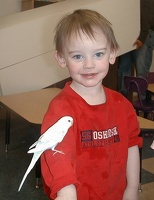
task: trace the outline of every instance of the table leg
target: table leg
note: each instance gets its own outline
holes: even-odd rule
[[[35,186],[37,189],[40,188],[40,184],[39,184],[41,176],[41,168],[40,159],[36,162],[35,167],[35,172],[36,182],[36,186]],[[36,141],[40,135],[41,125],[38,125],[32,124],[33,127],[35,132],[35,138],[37,138]]]
[[[5,136],[5,149],[6,153],[8,150],[8,146],[10,142],[10,117],[11,119],[10,115],[11,115],[9,111],[6,111],[6,123]]]
[[[37,189],[41,187],[39,186],[39,184],[40,186],[39,181],[41,177],[41,169],[40,158],[36,163],[36,169],[35,173],[36,177],[36,187]]]
[[[142,180],[142,171],[141,173],[142,169],[142,148],[139,149],[140,157],[140,179],[139,188],[139,192],[142,192],[141,184]]]

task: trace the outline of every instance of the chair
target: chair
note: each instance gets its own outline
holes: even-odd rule
[[[149,72],[147,76],[148,85],[149,84],[154,84],[154,72]],[[153,94],[149,91],[147,89],[146,95],[146,99],[149,101],[153,101],[154,103]]]
[[[148,82],[145,78],[129,76],[125,76],[124,78],[124,82],[127,92],[127,98],[129,99],[133,106],[136,111],[136,112],[139,117],[140,112],[142,111],[144,115],[144,118],[147,118],[148,114],[151,114],[151,120],[154,120],[154,103],[145,99],[143,99],[143,95],[144,97],[147,91],[148,86]],[[136,94],[135,98],[134,95],[134,94]]]

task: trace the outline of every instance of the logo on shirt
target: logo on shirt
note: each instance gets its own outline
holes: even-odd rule
[[[99,131],[93,130],[95,131],[89,130],[81,131],[81,140],[82,146],[83,148],[90,147],[100,147],[113,144],[113,143],[120,142],[120,138],[117,130],[117,127],[113,127],[113,128],[106,130]]]

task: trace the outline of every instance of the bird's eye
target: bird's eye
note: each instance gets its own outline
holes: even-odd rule
[[[71,120],[68,120],[68,122],[71,122]]]

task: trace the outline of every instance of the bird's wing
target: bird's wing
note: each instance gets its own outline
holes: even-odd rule
[[[36,153],[34,152],[50,149],[52,149],[53,146],[55,146],[62,141],[64,136],[66,133],[65,131],[61,130],[57,131],[59,130],[57,130],[53,132],[50,129],[50,135],[49,132],[45,132],[34,144],[30,146],[28,153]],[[35,148],[32,147],[36,146],[35,147]]]
[[[32,144],[29,148],[30,149],[36,146],[38,142],[37,140],[36,142]]]
[[[36,145],[40,142],[44,142],[43,141],[45,142],[49,140],[47,139],[51,138],[51,141],[53,138],[53,141],[56,136],[57,132],[57,130],[54,130],[56,129],[50,127],[45,133],[40,136],[38,140],[29,147],[29,149],[31,149],[36,146],[38,146]]]
[[[27,153],[35,153],[40,151],[44,151],[48,149],[52,149],[52,147],[57,145],[58,143],[58,141],[56,140],[49,140],[45,142],[41,142],[41,141],[36,144],[38,145],[34,148],[29,150]]]
[[[29,149],[31,149],[37,145],[39,141],[43,140],[41,139],[45,137],[45,135],[44,134],[40,136],[38,140],[29,147]]]
[[[43,152],[44,151],[40,151],[40,152],[35,153],[33,156],[29,166],[21,182],[19,187],[18,192],[20,191],[23,184],[27,176],[30,172],[39,158]]]

